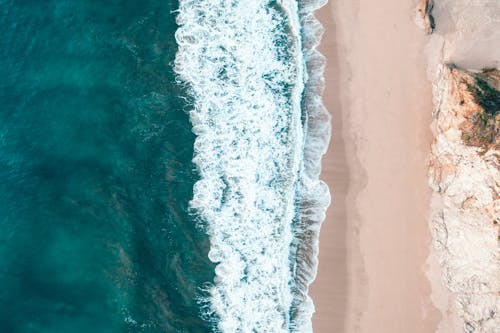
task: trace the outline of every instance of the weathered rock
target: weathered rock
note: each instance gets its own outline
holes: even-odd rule
[[[439,203],[431,221],[434,244],[438,251],[443,274],[442,279],[446,287],[456,296],[458,311],[464,320],[464,331],[469,332],[497,332],[500,325],[500,259],[498,242],[499,238],[500,208],[499,121],[498,98],[500,94],[496,88],[498,83],[498,71],[492,71],[476,74],[461,70],[453,66],[444,65],[440,67],[438,78],[434,83],[435,113],[435,139],[432,146],[430,165],[430,185],[435,192],[432,199]]]
[[[500,151],[500,92],[495,88],[498,84],[500,76],[498,70],[488,70],[480,74],[476,74],[463,71],[450,66],[449,70],[451,94],[457,98],[452,102],[459,104],[455,107],[456,117],[462,119],[459,128],[462,133],[462,138],[465,144],[469,146],[473,146],[481,148],[481,153],[485,153],[491,149]]]
[[[427,34],[431,34],[434,31],[435,27],[435,23],[434,19],[432,15],[432,10],[434,5],[434,1],[432,0],[421,0],[417,9],[419,25],[425,30]]]

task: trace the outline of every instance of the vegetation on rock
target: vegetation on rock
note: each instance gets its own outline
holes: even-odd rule
[[[460,72],[460,82],[465,85],[466,90],[462,95],[462,99],[459,104],[461,108],[466,108],[462,113],[466,119],[461,125],[462,137],[464,143],[470,146],[480,147],[485,152],[492,148],[496,149],[500,149],[500,92],[496,88],[489,84],[487,80],[491,82],[496,82],[498,74],[496,70],[489,70],[479,74],[468,73],[454,68],[453,71]]]

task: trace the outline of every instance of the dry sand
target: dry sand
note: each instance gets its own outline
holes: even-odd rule
[[[417,1],[330,0],[330,4],[321,10],[318,16],[327,29],[321,48],[328,60],[326,77],[327,85],[324,99],[333,117],[333,133],[331,145],[323,163],[323,178],[329,185],[334,197],[321,231],[318,275],[310,290],[317,309],[312,322],[316,333],[360,332],[373,333],[420,333],[435,332],[441,316],[438,310],[432,305],[430,284],[425,275],[430,246],[428,227],[429,190],[427,186],[427,161],[431,139],[430,129],[432,104],[430,85],[426,78],[426,65],[423,51],[427,37],[416,26],[413,21]]]

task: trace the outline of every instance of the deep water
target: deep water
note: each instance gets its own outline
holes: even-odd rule
[[[174,37],[176,0],[0,0],[0,332],[72,333],[91,332],[209,332],[210,325],[200,317],[200,307],[196,300],[202,293],[201,286],[213,280],[213,265],[208,259],[208,239],[204,231],[196,228],[194,219],[187,210],[197,176],[192,163],[194,137],[188,117],[185,93],[175,82],[172,64],[176,50]]]

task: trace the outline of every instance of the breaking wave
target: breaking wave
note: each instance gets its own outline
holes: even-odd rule
[[[217,329],[224,332],[269,332],[312,331],[311,318],[314,308],[307,289],[316,275],[319,229],[330,200],[328,187],[319,180],[321,161],[330,137],[329,115],[322,103],[324,58],[316,49],[323,31],[313,12],[327,1],[294,1],[180,0],[176,38],[178,46],[174,70],[187,85],[194,104],[189,116],[196,136],[193,159],[201,179],[195,184],[190,205],[210,237],[209,259],[216,263],[214,284],[208,290],[208,315],[216,320]]]

